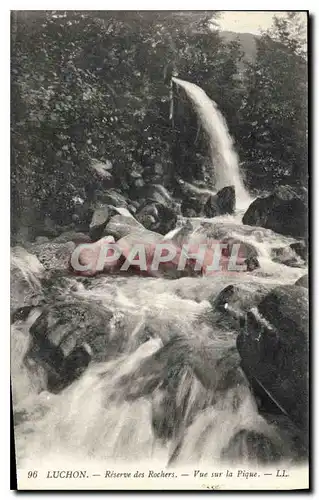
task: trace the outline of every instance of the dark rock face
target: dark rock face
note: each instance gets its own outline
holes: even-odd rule
[[[147,229],[157,232],[164,235],[176,226],[177,218],[180,209],[166,189],[162,185],[156,184],[149,184],[138,191],[138,195],[140,200],[139,207],[136,216],[137,220]]]
[[[218,191],[216,195],[209,197],[204,207],[204,212],[205,216],[211,218],[220,215],[226,214],[230,214],[234,213],[236,202],[235,190],[234,186],[227,186]]]
[[[308,249],[305,241],[300,241],[290,244],[290,248],[299,256],[305,261],[307,261],[308,257]]]
[[[296,281],[295,285],[300,286],[306,288],[310,287],[309,286],[309,281],[308,274],[306,274],[300,278]]]
[[[304,187],[298,190],[288,186],[279,186],[269,197],[257,198],[249,207],[243,217],[243,224],[248,225],[260,226],[288,236],[299,237],[304,237],[307,233],[307,219],[308,215],[307,202],[307,191]]]
[[[243,262],[247,267],[247,271],[252,271],[260,267],[258,257],[258,253],[256,249],[253,245],[236,238],[226,237],[220,242],[223,244],[227,244],[227,248],[223,249],[222,253],[226,256],[230,257],[233,255],[237,255],[239,260]]]
[[[247,267],[247,271],[250,272],[254,271],[256,269],[260,268],[260,266],[259,261],[257,257],[250,257],[245,260],[245,263]]]
[[[213,296],[209,301],[214,309],[222,313],[223,317],[226,321],[232,323],[235,327],[240,327],[240,321],[244,320],[246,313],[253,307],[257,306],[260,302],[269,292],[269,287],[264,286],[251,283],[247,284],[232,284],[227,286],[219,293],[217,297]]]
[[[148,229],[159,233],[164,235],[176,227],[177,219],[177,213],[172,207],[168,206],[158,203],[152,203],[152,204],[145,206],[141,211],[137,213],[136,217],[138,221],[142,224]]]
[[[30,328],[30,333],[32,340],[25,359],[28,367],[30,359],[35,361],[45,368],[48,376],[48,389],[53,392],[57,392],[79,377],[91,360],[101,361],[106,359],[114,353],[114,347],[110,341],[109,334],[110,330],[109,324],[113,314],[100,304],[78,300],[71,302],[62,302],[55,305],[46,307]]]
[[[251,380],[257,391],[268,395],[274,403],[286,413],[294,423],[303,429],[307,429],[308,423],[308,363],[309,359],[308,338],[308,294],[305,288],[293,285],[279,286],[273,290],[259,303],[258,308],[253,308],[247,313],[245,326],[237,339],[237,347],[242,359],[242,365],[246,374]]]
[[[265,297],[258,307],[262,315],[278,329],[280,329],[281,335],[285,334],[289,343],[296,341],[296,346],[304,347],[306,342],[308,346],[308,294],[306,290],[299,289],[292,285],[278,287]]]
[[[181,207],[182,214],[186,217],[193,217],[204,216],[210,218],[220,215],[234,213],[236,201],[234,186],[227,186],[223,188],[214,195],[210,191],[198,188],[196,189],[192,186],[185,183],[186,186]]]
[[[299,267],[304,263],[302,259],[296,253],[292,246],[291,245],[286,247],[272,248],[271,253],[272,260],[290,267]]]

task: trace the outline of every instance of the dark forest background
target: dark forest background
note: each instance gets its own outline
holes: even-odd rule
[[[209,184],[207,145],[195,116],[185,107],[178,110],[179,116],[172,119],[172,75],[196,83],[216,102],[226,119],[238,153],[246,185],[254,192],[266,191],[281,183],[307,184],[307,65],[305,45],[305,27],[296,13],[289,13],[283,18],[275,18],[271,29],[259,36],[221,32],[218,28],[218,14],[211,12],[21,11],[14,11],[12,16],[11,59],[11,227],[16,239],[33,237],[44,223],[70,224],[80,198],[88,207],[93,203],[98,190],[114,189],[129,198],[137,185],[141,187],[156,172],[166,187],[172,190],[177,177],[200,178]]]

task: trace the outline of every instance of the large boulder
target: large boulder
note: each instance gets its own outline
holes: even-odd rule
[[[304,237],[307,233],[308,203],[307,190],[304,188],[297,189],[287,185],[283,185],[276,188],[272,194],[266,197],[260,197],[253,201],[244,215],[242,220],[245,225],[261,226],[282,234],[295,237]]]
[[[291,245],[290,246],[280,247],[271,249],[271,257],[273,261],[283,264],[290,267],[300,267],[304,264],[304,260],[298,255]]]
[[[139,230],[143,230],[144,226],[133,217],[127,209],[125,212],[123,211],[112,216],[106,225],[103,231],[103,234],[113,236],[116,240],[124,237],[129,234],[133,231]]]
[[[211,218],[219,215],[230,214],[234,213],[236,204],[235,187],[233,186],[226,186],[216,193],[216,195],[210,195],[204,207],[204,212],[205,216]]]
[[[114,190],[110,190],[106,192],[98,192],[95,197],[95,202],[93,205],[93,211],[89,227],[89,231],[91,239],[95,241],[99,239],[103,236],[105,227],[112,216],[118,213],[122,214],[121,210],[130,215],[128,209],[128,204],[125,198],[121,194]]]
[[[207,189],[201,189],[187,183],[183,183],[183,197],[181,207],[182,214],[186,217],[193,217],[204,216],[210,218],[221,215],[234,213],[236,201],[235,194],[235,190],[234,186],[227,186],[223,188],[215,194]]]
[[[234,339],[230,338],[218,341],[206,338],[180,336],[172,339],[156,352],[144,360],[135,371],[121,381],[126,387],[126,397],[130,400],[142,397],[151,400],[153,431],[156,437],[164,443],[171,438],[175,444],[170,456],[169,465],[174,466],[184,464],[192,456],[196,462],[213,463],[231,454],[234,447],[234,441],[239,431],[247,433],[256,431],[256,443],[260,443],[259,447],[255,446],[255,451],[250,458],[269,462],[277,458],[282,458],[281,450],[277,443],[275,432],[257,415],[257,408],[249,389],[249,385],[240,367],[240,358],[234,346]],[[247,458],[244,445],[238,458]],[[224,425],[230,413],[232,417],[230,425]],[[266,440],[268,444],[266,454],[262,444]],[[268,454],[268,445],[271,449]]]
[[[180,246],[187,244],[189,248],[189,253],[198,253],[201,245],[206,245],[205,257],[202,266],[204,274],[210,273],[209,268],[212,264],[215,252],[221,251],[221,255],[219,261],[219,268],[212,272],[213,275],[216,271],[247,271],[251,272],[260,267],[258,257],[258,253],[254,245],[241,239],[230,236],[224,236],[234,232],[227,228],[227,225],[206,221],[202,221],[188,220],[187,222],[181,221],[182,225],[166,235],[165,240],[170,238]],[[233,263],[243,267],[235,269]]]
[[[296,347],[300,346],[301,348],[308,347],[308,291],[296,288],[294,285],[286,285],[275,288],[259,305],[258,308],[262,315],[276,327],[280,331],[281,335],[285,334],[289,343],[296,342]]]
[[[223,324],[234,326],[238,328],[244,320],[247,313],[251,308],[257,306],[264,297],[269,293],[270,287],[252,282],[250,283],[230,284],[221,290],[217,296],[215,294],[208,299],[214,311],[218,311],[221,315],[220,320]]]
[[[48,391],[57,392],[77,378],[86,368],[91,360],[100,361],[108,359],[115,353],[110,344],[110,324],[113,314],[101,304],[93,301],[88,302],[84,300],[74,300],[46,307],[30,328],[31,341],[30,346],[25,358],[27,366],[31,367],[33,362],[39,363],[47,372]]]
[[[167,206],[163,204],[159,203],[151,203],[151,204],[144,206],[143,209],[138,212],[136,216],[137,220],[142,224],[148,229],[159,233],[164,235],[176,227],[177,219],[177,214],[175,209],[171,206]]]
[[[308,339],[308,293],[305,288],[293,285],[288,285],[275,288],[261,300],[257,308],[253,308],[247,313],[245,325],[237,339],[237,346],[241,357],[244,370],[258,394],[266,400],[270,400],[275,407],[287,415],[298,426],[306,431],[308,424],[308,394],[309,390],[308,377],[309,350]]]
[[[180,213],[179,207],[164,186],[157,184],[148,184],[138,191],[138,197],[140,201],[138,210],[136,216],[137,220],[148,229],[163,234],[165,234],[176,226],[177,218]]]
[[[131,226],[141,225],[132,215],[128,209],[124,207],[116,207],[104,205],[97,208],[96,209],[93,214],[89,229],[90,236],[92,241],[96,241],[107,235],[111,235],[117,238],[123,237],[123,230],[126,235]]]
[[[59,392],[81,376],[91,362],[98,363],[116,359],[119,355],[136,349],[148,339],[147,325],[141,320],[143,316],[140,311],[120,309],[113,304],[108,306],[103,299],[97,300],[76,294],[77,296],[71,293],[66,300],[64,297],[43,307],[41,313],[32,324],[29,331],[30,335],[30,342],[24,357],[24,364],[31,373],[44,369],[46,382],[44,389],[54,393]]]

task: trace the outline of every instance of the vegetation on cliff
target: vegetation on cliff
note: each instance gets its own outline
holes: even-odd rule
[[[175,75],[198,84],[216,102],[225,116],[242,162],[242,168],[250,188],[271,189],[275,184],[292,179],[296,182],[307,182],[307,115],[307,75],[302,32],[298,16],[289,14],[285,20],[275,19],[273,29],[256,39],[257,49],[254,60],[246,61],[239,39],[227,41],[217,29],[218,16],[210,12],[186,12],[26,11],[12,13],[12,86],[11,91],[12,231],[15,235],[23,226],[28,228],[27,237],[32,237],[47,218],[60,225],[71,223],[74,210],[79,198],[89,205],[94,199],[96,191],[113,188],[128,197],[135,186],[142,186],[156,172],[168,189],[173,189],[176,178],[208,180],[206,168],[208,164],[206,141],[195,115],[185,101],[172,112],[171,76]]]

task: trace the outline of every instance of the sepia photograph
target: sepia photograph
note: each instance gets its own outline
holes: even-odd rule
[[[10,489],[27,490],[184,491],[225,490],[309,490],[309,335],[308,262],[309,240],[308,91],[309,11],[105,10],[11,10],[10,17],[11,72],[10,125],[10,239],[10,361],[13,475]]]

